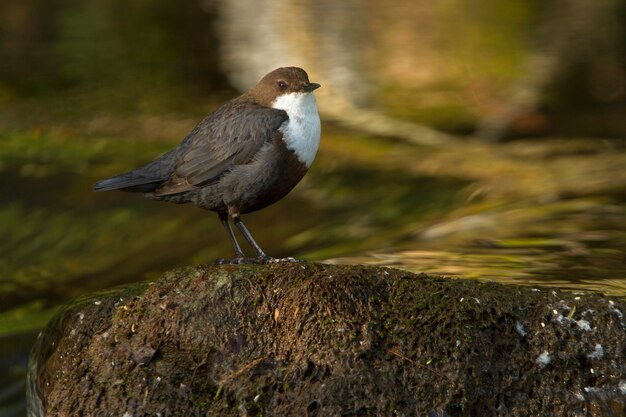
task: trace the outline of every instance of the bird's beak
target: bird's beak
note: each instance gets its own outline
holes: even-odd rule
[[[305,90],[310,92],[320,87],[320,84],[316,83],[307,83],[305,86]]]

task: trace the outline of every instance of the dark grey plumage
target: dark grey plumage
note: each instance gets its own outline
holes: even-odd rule
[[[191,190],[195,187],[206,185],[219,179],[236,165],[246,164],[257,154],[263,144],[269,142],[282,124],[288,117],[285,111],[261,106],[250,97],[245,95],[232,100],[201,121],[177,147],[143,167],[96,183],[94,187],[94,191],[103,191],[116,189],[146,193],[154,191],[153,197],[172,195]]]
[[[94,191],[120,190],[143,193],[150,199],[182,203],[192,202],[202,208],[217,212],[228,233],[237,256],[236,262],[251,261],[243,255],[228,223],[229,218],[235,223],[257,252],[258,258],[262,261],[274,260],[263,253],[241,221],[241,214],[261,209],[285,196],[300,180],[308,169],[285,144],[281,128],[290,119],[286,111],[270,107],[279,95],[293,93],[309,93],[320,85],[309,82],[306,71],[293,67],[278,69],[265,76],[254,89],[230,101],[202,120],[179,145],[159,158],[138,169],[100,181],[94,185]]]

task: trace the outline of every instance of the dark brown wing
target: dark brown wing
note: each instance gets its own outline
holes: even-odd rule
[[[188,191],[196,187],[216,181],[235,165],[248,163],[258,151],[264,143],[271,140],[273,135],[288,118],[286,112],[257,104],[250,99],[243,96],[224,105],[197,125],[181,145],[173,171],[167,181],[154,191],[154,195],[168,195]]]

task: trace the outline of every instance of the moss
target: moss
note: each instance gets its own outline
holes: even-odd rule
[[[328,415],[489,415],[491,410],[506,409],[512,415],[569,415],[567,410],[591,410],[610,402],[624,409],[625,403],[616,386],[624,372],[624,326],[603,296],[588,293],[577,300],[567,292],[534,291],[512,286],[437,278],[386,268],[295,263],[259,266],[201,266],[173,271],[151,284],[97,295],[98,305],[91,298],[78,302],[56,318],[35,346],[31,360],[38,365],[37,383],[49,416],[110,413],[152,414],[166,410],[175,415],[241,415],[301,415],[311,408]],[[592,307],[594,332],[583,331],[572,324]],[[586,356],[597,342],[606,346],[604,358],[593,359],[593,375]],[[568,304],[569,322],[552,320],[551,309],[558,309]],[[535,362],[543,351],[549,351],[554,363],[543,368]],[[606,393],[602,398],[585,394],[584,387],[596,387]],[[524,323],[526,336],[519,335],[515,324]],[[622,300],[614,301],[614,308],[626,309]],[[559,381],[570,381],[565,394]],[[123,381],[112,387],[111,381]]]

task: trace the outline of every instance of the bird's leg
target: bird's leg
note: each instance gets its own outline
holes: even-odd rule
[[[241,219],[241,216],[238,210],[231,206],[229,209],[229,213],[231,216],[235,225],[236,225],[241,232],[245,238],[255,250],[257,254],[259,261],[265,263],[288,262],[292,262],[297,261],[293,258],[274,258],[269,256],[265,253],[254,239],[249,231],[243,223]]]
[[[219,213],[218,216],[227,233],[232,246],[237,257],[243,258],[245,256],[240,246],[237,241],[232,229],[228,221],[228,215],[225,213]]]
[[[252,259],[246,258],[238,242],[228,221],[228,214],[219,212],[218,214],[220,221],[224,227],[228,235],[230,241],[235,253],[236,258],[230,260],[224,259],[220,259],[216,260],[216,264],[234,264],[253,263],[257,259]]]
[[[234,213],[230,213],[234,223],[241,232],[244,237],[250,244],[253,247],[257,254],[257,256],[261,262],[269,262],[272,258],[265,254],[264,252],[258,244],[254,239],[251,234],[242,222],[241,217],[238,211]]]

